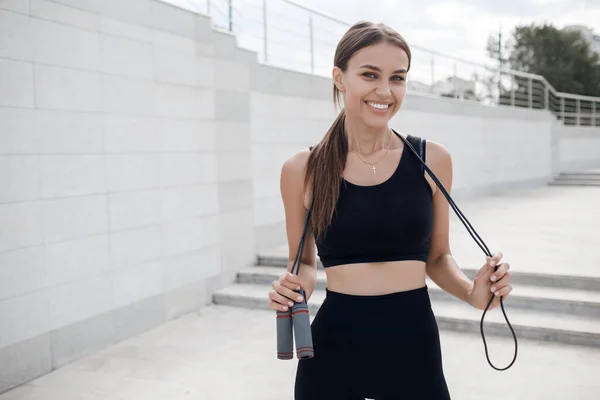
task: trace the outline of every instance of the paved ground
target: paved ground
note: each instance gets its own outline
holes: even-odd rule
[[[510,192],[497,196],[457,201],[458,206],[488,246],[491,252],[502,251],[512,268],[529,272],[589,276],[600,277],[597,249],[600,242],[600,187],[574,187],[550,186],[528,190]],[[451,226],[451,244],[454,255],[460,266],[481,266],[485,256],[451,209],[452,217]]]
[[[296,361],[280,361],[275,358],[275,320],[272,311],[246,310],[222,306],[210,306],[200,312],[166,324],[144,334],[79,360],[33,382],[0,396],[0,400],[175,400],[185,399],[204,400],[236,399],[259,400],[291,400]],[[449,386],[454,400],[500,400],[569,399],[588,400],[597,399],[600,391],[600,349],[595,349],[525,341],[519,341],[519,356],[514,366],[507,371],[499,372],[492,369],[486,362],[482,341],[479,335],[441,331],[443,360]],[[488,342],[493,363],[503,367],[512,359],[513,345],[512,340],[490,337]]]

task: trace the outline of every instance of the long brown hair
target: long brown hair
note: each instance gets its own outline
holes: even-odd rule
[[[348,144],[345,131],[345,111],[343,108],[327,132],[318,144],[312,150],[307,163],[304,185],[306,190],[311,185],[312,193],[312,207],[310,225],[315,237],[322,237],[334,217],[335,207],[337,203],[348,151]],[[391,28],[381,23],[377,24],[363,21],[355,24],[344,34],[337,46],[334,58],[334,65],[346,72],[350,58],[358,51],[366,47],[384,42],[395,45],[404,50],[408,56],[409,61],[408,70],[410,69],[411,52],[409,46],[401,35]],[[341,93],[334,83],[333,90],[333,100],[336,107],[340,105]]]

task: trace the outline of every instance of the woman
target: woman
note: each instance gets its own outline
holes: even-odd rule
[[[410,68],[411,52],[406,42],[397,32],[382,24],[360,22],[351,27],[341,39],[335,52],[333,74],[335,105],[343,95],[343,109],[321,141],[311,149],[302,150],[284,162],[281,174],[281,190],[285,211],[289,253],[288,272],[293,264],[308,208],[312,205],[312,213],[299,275],[284,274],[273,283],[268,299],[271,309],[284,311],[299,299],[295,290],[304,289],[308,301],[316,285],[317,252],[325,268],[327,280],[326,299],[312,322],[314,358],[298,361],[294,395],[297,400],[342,399],[450,399],[443,371],[438,328],[431,309],[426,280],[427,275],[442,289],[478,309],[484,310],[493,291],[496,296],[489,310],[499,305],[499,296],[508,296],[512,289],[508,263],[501,263],[501,252],[487,259],[474,281],[468,280],[452,257],[449,245],[449,208],[447,200],[406,144],[412,143],[449,193],[452,185],[452,160],[445,146],[410,135],[403,136],[388,127],[389,120],[398,112],[406,93],[406,77]]]

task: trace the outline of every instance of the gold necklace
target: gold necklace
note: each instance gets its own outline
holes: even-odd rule
[[[392,132],[390,129],[390,137],[388,141],[388,145],[383,155],[377,162],[373,163],[369,163],[364,160],[361,154],[359,143],[357,141],[357,146],[358,150],[357,154],[363,163],[368,164],[366,165],[371,165],[371,169],[373,170],[373,174],[376,174],[376,164],[377,164],[385,157],[389,150],[391,143]]]

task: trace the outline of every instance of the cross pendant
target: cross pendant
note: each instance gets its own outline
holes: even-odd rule
[[[372,165],[372,169],[374,174],[376,173],[376,166],[374,165]]]

